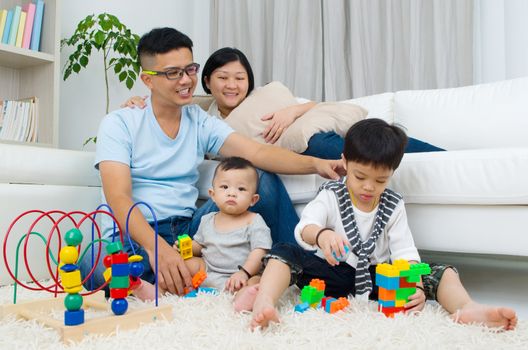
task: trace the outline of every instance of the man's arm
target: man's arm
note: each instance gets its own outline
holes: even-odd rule
[[[99,163],[99,168],[105,197],[122,229],[125,230],[126,219],[129,210],[134,203],[132,199],[132,187],[130,169],[128,166],[122,163],[113,161],[103,161]],[[190,274],[179,254],[163,239],[158,239],[158,249],[159,283],[160,287],[173,293],[183,294],[184,286],[191,286],[192,282]],[[131,237],[148,252],[150,264],[154,271],[155,261],[155,242],[154,231],[137,207],[135,207],[129,219],[129,229]]]
[[[257,167],[274,173],[289,174],[307,174],[316,173],[326,178],[337,179],[342,175],[346,174],[341,160],[325,160],[308,156],[303,156],[280,147],[261,144],[235,132],[229,135],[220,149],[219,153],[223,156],[237,156],[245,158],[252,162]]]

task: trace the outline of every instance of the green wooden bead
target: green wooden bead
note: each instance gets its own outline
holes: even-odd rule
[[[69,311],[76,311],[80,309],[83,303],[83,298],[80,294],[76,293],[77,294],[69,294],[65,297],[64,302],[65,308]]]
[[[75,246],[79,245],[82,241],[83,237],[81,232],[78,228],[74,228],[72,229],[71,229],[67,232],[66,233],[64,237],[65,241],[68,246]]]
[[[122,251],[123,247],[120,241],[117,241],[110,243],[106,246],[106,250],[109,255]]]

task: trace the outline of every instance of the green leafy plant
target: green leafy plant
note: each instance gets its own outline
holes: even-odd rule
[[[98,15],[90,15],[79,22],[75,31],[71,37],[61,40],[61,49],[67,46],[74,47],[74,52],[69,56],[65,65],[63,79],[66,80],[73,72],[78,73],[84,68],[86,68],[89,62],[89,58],[94,50],[102,52],[103,56],[104,73],[106,92],[106,114],[108,114],[110,101],[109,94],[109,81],[108,73],[112,70],[118,77],[120,82],[124,82],[128,89],[132,88],[140,72],[140,68],[137,57],[137,45],[139,41],[139,36],[133,33],[123,24],[119,20],[116,16],[107,13],[103,13]],[[84,145],[92,140],[95,142],[97,138],[93,137],[85,141]]]

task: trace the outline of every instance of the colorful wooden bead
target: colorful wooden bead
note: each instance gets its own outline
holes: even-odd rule
[[[106,255],[103,260],[103,262],[104,266],[108,268],[111,267],[112,263],[112,259],[111,255]]]
[[[79,256],[78,253],[77,249],[73,246],[66,246],[61,249],[59,254],[60,260],[63,263],[68,264],[72,264],[76,262]]]
[[[143,263],[139,262],[134,262],[130,264],[130,275],[136,277],[140,277],[144,272],[144,267]]]
[[[117,253],[123,250],[123,247],[120,241],[110,242],[106,247],[106,250],[109,255]]]
[[[117,315],[122,315],[126,312],[128,307],[128,303],[126,299],[114,299],[111,304],[111,308],[114,314]]]
[[[64,314],[64,321],[65,325],[70,326],[74,326],[79,325],[84,323],[84,311],[85,310],[82,309],[75,311],[65,311]]]
[[[67,294],[64,300],[64,304],[67,310],[70,311],[76,311],[80,309],[83,303],[83,298],[80,294],[77,293],[73,294]]]
[[[73,228],[66,232],[67,233],[63,236],[65,241],[68,246],[76,246],[80,244],[82,242],[83,236],[81,232],[78,228]]]

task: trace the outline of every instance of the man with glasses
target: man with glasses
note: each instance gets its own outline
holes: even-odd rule
[[[205,154],[242,157],[251,161],[256,167],[273,172],[293,174],[317,173],[328,178],[338,178],[337,172],[343,172],[342,163],[303,156],[277,147],[260,144],[235,132],[221,120],[210,117],[196,105],[191,105],[193,93],[196,86],[199,64],[193,62],[192,42],[189,37],[172,28],[157,28],[141,37],[138,47],[138,54],[142,68],[141,79],[151,92],[145,109],[126,108],[112,112],[102,120],[98,134],[95,166],[100,170],[105,202],[109,204],[121,226],[124,230],[129,208],[136,202],[143,201],[152,206],[154,214],[145,206],[139,206],[134,209],[128,224],[132,248],[125,237],[125,251],[142,255],[145,269],[142,279],[154,283],[154,276],[151,266],[155,266],[155,239],[153,226],[154,216],[158,221],[158,233],[161,238],[158,242],[159,285],[162,289],[182,295],[184,287],[192,286],[191,277],[181,257],[172,246],[178,235],[188,233],[192,236],[198,227],[201,216],[215,209],[209,202],[196,211],[195,203],[199,193],[195,185],[199,177],[198,166],[204,159]],[[93,289],[105,283],[102,274],[104,267],[101,263],[96,267],[92,280],[86,283],[86,288]],[[106,236],[112,235],[113,227],[111,220],[103,217],[103,227]],[[80,267],[85,277],[92,268],[91,262],[85,259]],[[268,188],[268,196],[285,189],[278,179],[275,188]],[[298,219],[290,203],[290,212],[285,220],[293,221],[292,230]],[[293,232],[289,232],[290,237],[273,237],[279,241],[293,241]]]

